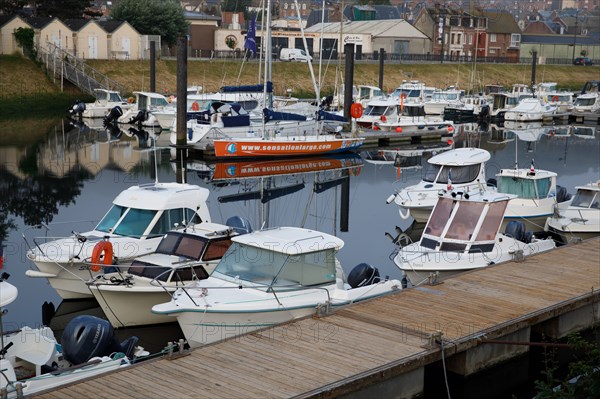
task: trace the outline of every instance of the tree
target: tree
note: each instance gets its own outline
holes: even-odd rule
[[[37,16],[54,17],[61,19],[82,18],[91,4],[91,0],[39,0],[36,5],[36,12]]]
[[[182,36],[187,34],[189,25],[185,18],[183,9],[178,0],[122,0],[111,9],[111,19],[126,21],[130,24],[142,34],[147,35],[160,35],[165,42],[169,45],[175,44],[178,37]]]
[[[252,0],[225,0],[221,2],[221,11],[232,12],[245,12],[247,8],[247,7],[252,5]]]
[[[17,12],[23,8],[28,2],[27,0],[0,0],[0,14],[9,15],[10,15]]]

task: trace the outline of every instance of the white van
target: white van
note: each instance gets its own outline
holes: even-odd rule
[[[312,57],[303,50],[294,48],[282,48],[280,54],[280,61],[301,61],[303,62],[312,61]]]

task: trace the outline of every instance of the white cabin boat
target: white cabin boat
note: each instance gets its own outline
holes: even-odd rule
[[[117,266],[130,263],[134,258],[154,251],[165,233],[177,226],[211,221],[206,201],[210,192],[205,188],[189,184],[169,183],[151,183],[145,185],[133,186],[120,193],[114,200],[111,208],[93,230],[82,233],[76,233],[69,237],[50,240],[44,239],[34,239],[35,245],[28,250],[27,256],[36,266],[38,270],[26,270],[26,276],[37,278],[47,278],[50,284],[63,299],[84,298],[92,296],[85,282],[99,274],[103,266]]]
[[[233,243],[209,278],[179,289],[175,292],[172,301],[154,306],[152,310],[155,314],[175,316],[190,346],[196,347],[314,314],[327,308],[345,305],[390,293],[402,288],[399,280],[380,281],[376,268],[365,264],[358,265],[350,274],[346,283],[340,264],[334,255],[343,245],[343,241],[336,237],[321,232],[292,227],[281,227],[232,237]]]
[[[476,148],[460,148],[444,152],[429,159],[424,170],[422,180],[418,184],[401,189],[390,196],[387,200],[388,204],[392,202],[399,206],[399,212],[402,219],[407,219],[411,216],[418,222],[426,222],[437,201],[440,192],[459,190],[467,192],[495,190],[491,187],[487,187],[485,171],[485,163],[491,158],[488,151]]]
[[[571,200],[556,207],[554,215],[548,218],[546,224],[546,230],[559,235],[564,243],[569,243],[575,240],[591,238],[600,235],[600,181],[576,187],[576,193]]]
[[[591,92],[589,93],[581,94],[577,96],[573,103],[573,112],[586,114],[591,113],[596,113],[600,112],[600,92]]]
[[[551,239],[538,240],[530,233],[526,232],[523,223],[514,222],[508,226],[505,235],[499,232],[508,202],[515,196],[493,192],[476,193],[453,191],[440,196],[422,235],[420,241],[400,248],[394,257],[394,262],[406,275],[412,285],[417,286],[426,282],[438,282],[461,272],[482,268],[505,261],[520,259],[527,256],[555,248],[555,242]]]
[[[81,103],[77,103],[68,111],[72,114],[79,114],[85,118],[104,118],[111,109],[118,106],[125,111],[133,107],[133,104],[122,98],[119,92],[113,90],[101,89],[94,89],[95,102],[91,103],[85,103],[81,108]]]
[[[553,115],[556,111],[556,106],[548,104],[537,98],[525,98],[520,101],[518,105],[505,112],[504,119],[508,121],[528,122],[537,121],[542,121],[544,117]]]
[[[87,283],[90,290],[98,302],[107,318],[114,328],[173,322],[173,318],[151,313],[152,306],[169,300],[172,294],[178,287],[187,285],[196,280],[202,280],[207,278],[223,255],[231,245],[231,237],[237,235],[233,228],[225,225],[206,222],[190,226],[182,230],[171,231],[165,234],[154,252],[137,258],[131,264],[126,272],[114,272],[101,275]]]
[[[122,115],[117,118],[117,122],[121,124],[137,124],[144,127],[157,128],[162,128],[158,120],[153,113],[166,109],[175,109],[175,105],[170,103],[167,97],[158,93],[138,91],[140,92],[133,92],[135,98],[135,102],[131,108],[125,111]]]
[[[356,119],[356,122],[358,126],[371,129],[375,127],[377,123],[381,122],[385,123],[389,120],[397,117],[400,111],[399,110],[400,105],[398,99],[399,98],[391,97],[376,99],[369,101],[361,117]]]
[[[431,99],[424,101],[424,110],[427,115],[443,115],[446,107],[462,107],[462,99],[463,93],[459,90],[453,89],[447,90],[443,90],[437,91],[433,93]]]

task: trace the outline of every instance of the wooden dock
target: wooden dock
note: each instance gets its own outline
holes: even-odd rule
[[[394,391],[395,397],[410,397],[423,387],[425,365],[440,364],[443,355],[449,371],[468,373],[474,371],[468,360],[490,354],[489,363],[498,362],[510,354],[499,355],[499,346],[528,350],[527,345],[498,345],[485,340],[528,341],[532,331],[549,336],[566,334],[571,331],[590,327],[600,319],[600,238],[560,248],[519,261],[510,262],[463,274],[437,285],[410,288],[388,296],[342,308],[327,316],[307,318],[256,333],[235,338],[191,351],[189,355],[169,360],[163,358],[140,363],[126,369],[45,393],[41,397],[61,399],[116,397],[123,398],[235,398],[334,397],[358,391],[368,392],[372,387],[405,377],[400,387],[414,391]]]

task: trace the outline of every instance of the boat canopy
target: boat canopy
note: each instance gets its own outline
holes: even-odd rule
[[[490,252],[494,248],[496,236],[500,228],[509,199],[515,196],[507,196],[501,199],[470,200],[463,198],[445,196],[439,198],[425,228],[421,241],[421,246],[435,251],[464,252],[470,253],[481,252]]]
[[[259,93],[264,92],[265,86],[261,84],[259,85],[252,85],[230,86],[225,86],[221,87],[220,92],[225,93],[230,93],[251,92],[255,92]],[[272,94],[273,90],[273,82],[267,82],[267,92]]]
[[[307,116],[303,115],[292,113],[273,111],[265,107],[263,110],[264,121],[267,122],[272,120],[303,121],[307,120]]]
[[[552,195],[556,195],[556,190],[555,183],[556,173],[539,170],[532,173],[530,170],[520,169],[515,170],[502,170],[497,176],[497,188],[498,192],[517,195],[519,198],[530,199],[539,199],[546,198]]]

